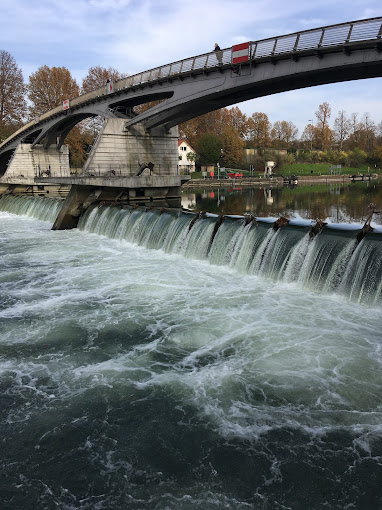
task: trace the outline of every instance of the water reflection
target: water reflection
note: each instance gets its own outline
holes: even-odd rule
[[[272,205],[274,201],[273,194],[272,196],[273,189],[271,188],[264,188],[264,193],[265,201],[267,205]]]
[[[239,187],[223,188],[185,188],[182,192],[182,207],[192,210],[205,211],[220,214],[236,214],[240,215],[248,213],[261,217],[274,216],[300,217],[308,219],[328,219],[335,223],[364,222],[369,213],[369,205],[373,203],[375,209],[382,210],[382,182],[375,183],[323,184],[308,186],[243,188]],[[382,214],[374,215],[374,223],[382,225]]]

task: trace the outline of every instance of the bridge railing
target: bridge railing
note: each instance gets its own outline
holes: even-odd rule
[[[382,33],[382,18],[373,18],[371,19],[358,21],[318,28],[277,37],[251,42],[251,50],[250,54],[252,59],[261,58],[286,53],[318,49],[333,46],[345,45],[350,43],[368,40],[376,40],[381,39]]]
[[[334,25],[256,41],[249,41],[249,60],[254,60],[281,54],[341,45],[353,42],[366,40],[381,39],[382,35],[382,17]],[[219,64],[217,52],[212,51],[151,69],[122,79],[114,83],[114,91],[116,92],[150,82],[178,76],[193,71],[215,69]],[[107,93],[106,86],[82,95],[70,101],[70,106],[75,107],[103,96]],[[232,46],[221,51],[221,65],[230,65],[232,61]],[[48,116],[58,113],[62,108],[60,106],[41,116],[38,120],[43,120]]]
[[[251,60],[281,54],[341,45],[359,41],[382,39],[382,17],[334,25],[256,41],[249,41],[249,56]],[[219,65],[217,54],[213,51],[152,69],[123,79],[113,84],[116,91],[162,78],[167,78],[193,71],[214,68]],[[232,48],[222,49],[222,65],[232,64]]]
[[[368,40],[382,40],[382,17],[379,17],[313,29],[256,41],[249,41],[249,60],[254,60],[281,54],[348,44],[354,42]],[[117,92],[135,86],[162,79],[170,78],[194,71],[213,69],[220,65],[216,51],[212,51],[151,69],[125,78],[114,83],[114,91]],[[106,86],[82,95],[70,101],[70,107],[86,103],[107,94]],[[228,65],[232,63],[232,47],[221,50],[221,65]],[[61,106],[41,116],[38,120],[44,120],[45,116],[55,114],[61,110]]]
[[[309,50],[317,50],[337,46],[343,46],[362,41],[374,41],[380,45],[382,40],[382,17],[368,19],[338,24],[255,41],[249,41],[249,62],[290,53],[295,54]],[[218,54],[213,51],[154,68],[125,78],[114,83],[114,93],[139,85],[163,79],[174,78],[195,71],[206,71],[219,68]],[[0,145],[0,149],[25,131],[33,132],[33,127],[41,123],[62,112],[62,106],[58,106],[33,120],[17,131]],[[70,108],[80,107],[99,98],[104,98],[108,93],[106,83],[105,86],[70,100]],[[221,66],[231,65],[232,59],[232,48],[224,48],[221,53],[222,58]]]

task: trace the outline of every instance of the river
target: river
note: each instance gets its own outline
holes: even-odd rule
[[[298,215],[304,218],[314,219],[318,218],[337,223],[348,222],[363,222],[368,217],[370,204],[382,205],[382,182],[374,180],[369,183],[356,182],[327,184],[299,185],[295,187],[281,186],[265,186],[254,188],[241,187],[238,178],[235,182],[220,188],[199,187],[194,189],[190,183],[183,190],[182,205],[191,210],[198,210],[207,211],[219,214],[252,214],[259,217],[280,215],[291,217]],[[382,215],[376,215],[373,220],[378,224],[382,224]]]
[[[20,216],[6,210],[0,211],[0,319],[1,329],[0,352],[1,460],[0,505],[2,509],[165,510],[302,510],[341,509],[376,510],[382,508],[382,332],[380,264],[376,262],[377,281],[372,280],[373,296],[360,286],[341,293],[348,281],[329,288],[317,283],[321,278],[303,279],[283,265],[262,271],[266,256],[256,263],[237,250],[254,231],[277,240],[284,230],[274,233],[263,224],[256,227],[240,225],[241,219],[224,222],[206,256],[197,241],[212,228],[209,217],[200,220],[188,231],[190,219],[111,208],[91,209],[73,231],[50,231],[56,202],[41,199],[33,218],[20,201],[17,206]],[[287,260],[294,261],[299,252],[310,258],[306,227],[289,228],[301,249]],[[334,229],[325,239],[344,250],[353,245],[349,233],[337,235]],[[371,241],[362,240],[353,253],[381,250],[379,237]],[[229,250],[228,234],[238,242]],[[367,279],[367,267],[360,274]]]

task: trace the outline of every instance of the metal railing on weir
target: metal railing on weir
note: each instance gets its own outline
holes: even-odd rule
[[[374,41],[380,44],[382,37],[382,17],[378,17],[332,25],[255,41],[249,41],[249,62],[256,62],[256,60],[279,57],[285,54],[297,55],[306,51],[324,49],[341,46],[345,47],[357,42],[368,41]],[[112,95],[133,87],[160,80],[172,79],[186,74],[220,67],[216,51],[192,57],[161,66],[129,76],[114,83],[114,90],[112,94],[108,94],[107,85],[103,87],[70,100],[70,108],[78,108],[108,95]],[[1,144],[0,147],[23,132],[40,123],[62,112],[62,106],[58,106],[27,124],[17,131]],[[232,47],[221,50],[221,66],[232,65]]]
[[[34,167],[34,176],[37,178],[42,178],[45,180],[53,179],[58,177],[63,178],[76,178],[83,179],[105,177],[109,179],[125,178],[140,177],[136,175],[138,170],[137,165],[130,165],[118,163],[100,167],[100,165],[88,167],[86,169],[74,170],[72,168],[68,174],[68,170],[61,167],[57,168],[42,168],[38,165]],[[168,167],[166,168],[160,165],[155,165],[155,171],[150,171],[148,167],[142,172],[142,176],[150,176],[154,177],[159,176],[164,176],[179,175],[179,167],[175,171]]]

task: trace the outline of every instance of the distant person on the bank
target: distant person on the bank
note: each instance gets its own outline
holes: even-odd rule
[[[223,52],[218,44],[219,43],[215,43],[214,51],[216,52],[216,55],[219,65],[222,65]]]

